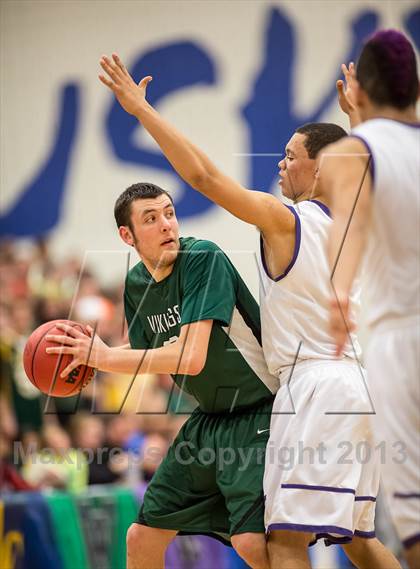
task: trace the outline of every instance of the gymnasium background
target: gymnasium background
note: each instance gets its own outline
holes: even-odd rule
[[[39,323],[68,316],[86,322],[99,321],[99,333],[112,344],[125,343],[121,294],[126,269],[137,261],[119,239],[113,219],[113,205],[120,192],[135,181],[152,181],[173,194],[182,234],[211,239],[228,252],[256,296],[258,289],[255,255],[258,239],[257,231],[235,219],[183,184],[136,121],[125,114],[98,79],[100,55],[117,52],[137,80],[149,74],[155,77],[148,90],[148,100],[208,154],[220,168],[250,188],[278,193],[278,162],[293,130],[304,122],[329,121],[348,126],[337,106],[334,89],[341,63],[355,59],[363,39],[378,27],[402,28],[420,48],[420,5],[411,1],[296,1],[292,2],[238,1],[1,1],[0,194],[0,265],[1,431],[0,569],[44,567],[121,569],[124,565],[124,532],[134,516],[147,483],[192,403],[174,392],[166,376],[141,378],[128,393],[131,377],[99,376],[80,399],[45,401],[25,378],[20,361],[25,339]],[[239,560],[222,546],[205,538],[178,538],[168,554],[168,568],[244,567]],[[322,568],[349,567],[337,548],[320,546],[313,552],[314,566]],[[380,506],[377,522],[382,535],[398,553],[399,545]],[[97,448],[108,448],[98,462]]]

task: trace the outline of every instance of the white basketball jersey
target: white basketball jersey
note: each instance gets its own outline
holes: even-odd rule
[[[388,320],[418,316],[420,312],[420,172],[420,125],[408,124],[388,119],[372,119],[354,128],[352,133],[364,142],[371,154],[371,169],[373,181],[373,210],[372,225],[366,257],[366,291],[368,306],[368,322],[373,328]]]
[[[329,311],[332,288],[330,282],[330,271],[327,254],[327,243],[331,220],[328,208],[323,204],[315,200],[301,202],[290,208],[296,219],[296,234],[294,255],[291,262],[283,274],[275,278],[271,277],[265,262],[262,237],[259,260],[260,284],[260,305],[262,328],[262,342],[265,356],[271,373],[277,375],[287,366],[306,359],[335,359],[335,345],[329,333]],[[343,355],[352,358],[360,357],[360,349],[356,337],[353,333],[346,347]],[[360,287],[356,285],[351,299],[353,310],[358,308]]]

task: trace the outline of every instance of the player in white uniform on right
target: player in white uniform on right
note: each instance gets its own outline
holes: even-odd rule
[[[359,569],[398,569],[399,563],[374,536],[374,513],[379,474],[373,455],[365,459],[356,455],[361,443],[371,442],[368,414],[371,409],[362,371],[357,361],[358,349],[356,337],[349,342],[340,361],[335,360],[335,346],[328,332],[329,304],[329,273],[326,245],[330,219],[326,194],[319,192],[315,184],[317,175],[316,153],[322,148],[346,135],[342,128],[331,124],[309,124],[298,129],[287,144],[286,158],[279,163],[284,194],[297,204],[292,209],[270,194],[248,190],[220,172],[200,150],[194,146],[148,104],[145,98],[148,76],[137,86],[115,54],[112,59],[102,58],[101,65],[107,75],[99,78],[113,91],[123,108],[138,119],[157,142],[180,176],[192,186],[243,220],[257,226],[261,232],[261,308],[263,349],[271,373],[280,375],[281,387],[276,398],[270,429],[264,487],[266,495],[266,528],[270,532],[268,545],[272,569],[309,569],[308,545],[315,539],[321,537],[342,542],[347,553]],[[281,452],[285,448],[295,452],[293,460],[284,461]]]
[[[376,411],[374,422],[376,434],[383,450],[385,465],[382,470],[383,485],[390,504],[390,512],[403,545],[410,568],[420,569],[420,253],[420,126],[416,114],[419,86],[415,51],[407,38],[395,30],[386,30],[377,33],[365,44],[357,64],[357,70],[352,79],[352,98],[363,122],[352,130],[350,137],[325,150],[321,164],[321,180],[332,192],[334,220],[330,237],[330,263],[335,269],[333,280],[337,295],[332,301],[331,322],[337,353],[341,352],[348,325],[348,295],[356,272],[364,255],[367,274],[365,282],[371,338],[367,356],[368,377]]]

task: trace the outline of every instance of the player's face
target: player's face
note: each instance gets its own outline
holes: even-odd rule
[[[295,133],[287,144],[285,151],[285,157],[278,163],[280,180],[279,184],[282,190],[284,196],[294,201],[303,197],[309,197],[314,185],[316,169],[316,164],[315,160],[309,158],[307,151],[304,144],[307,135]]]
[[[121,236],[128,244],[133,245],[148,268],[155,269],[162,269],[172,267],[177,257],[179,249],[179,227],[173,204],[167,195],[163,194],[156,198],[138,199],[131,203],[131,217],[132,231],[126,230],[125,235],[120,231]]]

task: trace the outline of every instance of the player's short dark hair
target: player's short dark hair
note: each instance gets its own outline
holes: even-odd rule
[[[131,219],[131,206],[132,202],[139,199],[156,198],[163,194],[169,197],[169,198],[173,204],[172,198],[167,191],[152,183],[135,183],[127,188],[118,198],[114,207],[114,216],[118,227],[127,226],[132,230]]]
[[[296,133],[302,134],[306,136],[304,144],[310,159],[315,159],[319,151],[328,145],[333,143],[347,135],[346,131],[341,127],[332,123],[308,123],[296,129]]]
[[[415,52],[409,40],[401,33],[393,29],[378,31],[365,43],[357,63],[356,72],[356,77],[361,87],[367,94],[373,103],[382,106],[390,106],[400,109],[404,109],[416,103],[419,90],[419,82]]]

